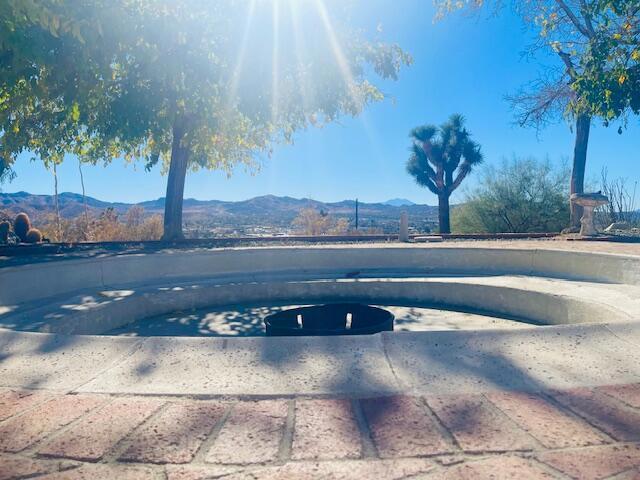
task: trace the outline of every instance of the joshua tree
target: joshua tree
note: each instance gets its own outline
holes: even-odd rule
[[[432,125],[426,125],[414,128],[409,135],[412,140],[411,155],[407,163],[407,170],[415,179],[418,184],[425,187],[438,196],[439,206],[439,223],[440,233],[450,233],[449,206],[449,198],[452,193],[462,182],[471,171],[474,166],[480,164],[483,159],[479,145],[470,138],[470,134],[464,127],[464,117],[459,114],[453,114],[448,121],[439,127]]]

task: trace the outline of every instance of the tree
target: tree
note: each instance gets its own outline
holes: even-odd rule
[[[483,169],[477,187],[467,194],[464,203],[453,210],[452,218],[453,230],[457,233],[503,233],[558,232],[564,228],[569,217],[569,206],[565,200],[569,189],[569,175],[566,167],[553,167],[549,161],[541,161],[531,158],[514,158],[510,161],[504,160],[498,169],[490,165]]]
[[[86,121],[96,103],[105,100],[104,79],[110,78],[110,61],[112,49],[102,38],[102,23],[108,20],[111,7],[109,2],[98,0],[79,0],[72,2],[57,0],[9,0],[0,4],[0,60],[3,66],[0,72],[0,170],[11,173],[11,168],[19,154],[26,151],[43,160],[47,167],[60,162],[66,153],[81,153],[79,149],[89,134]]]
[[[186,173],[189,168],[221,168],[230,172],[236,163],[252,164],[256,151],[269,151],[272,141],[290,141],[294,131],[314,123],[332,121],[343,113],[357,115],[367,103],[383,99],[382,93],[365,79],[366,65],[383,78],[395,78],[401,65],[409,62],[409,58],[396,46],[368,42],[341,21],[343,8],[336,2],[331,13],[321,1],[308,4],[289,4],[290,11],[282,12],[278,1],[245,3],[196,0],[167,1],[143,13],[143,20],[137,34],[156,55],[150,58],[147,46],[142,53],[125,49],[123,58],[125,79],[134,79],[132,91],[152,101],[141,106],[144,111],[151,110],[153,122],[144,141],[156,147],[149,153],[155,160],[162,156],[168,167],[168,181],[165,208],[165,241],[182,238],[182,203]],[[173,52],[171,57],[157,60],[157,52]],[[317,41],[303,43],[303,36]],[[129,60],[133,56],[137,60],[133,66]]]
[[[397,46],[369,40],[348,25],[348,6],[343,2],[300,2],[222,0],[215,2],[204,0],[80,0],[73,2],[46,0],[41,4],[28,0],[29,15],[25,15],[20,2],[12,1],[0,8],[0,20],[10,24],[13,34],[0,37],[3,52],[16,60],[10,74],[0,76],[0,126],[2,133],[0,156],[9,164],[25,149],[48,161],[61,161],[65,153],[75,153],[87,162],[107,162],[115,158],[144,159],[148,168],[160,163],[168,174],[164,224],[164,239],[182,239],[182,201],[187,170],[201,168],[222,169],[230,173],[238,162],[254,167],[256,152],[269,152],[273,142],[290,141],[295,130],[332,121],[344,114],[357,115],[368,103],[384,99],[383,93],[366,79],[372,72],[383,78],[395,79],[401,66],[410,63],[410,58]]]
[[[326,213],[322,211],[319,212],[312,208],[303,208],[293,221],[292,224],[298,231],[305,235],[313,236],[324,235],[328,234],[332,223],[330,216]]]
[[[521,16],[526,26],[537,30],[537,37],[530,50],[548,49],[555,53],[561,62],[562,69],[549,69],[547,74],[511,99],[519,111],[518,120],[521,125],[540,125],[559,112],[569,117],[574,124],[575,138],[570,186],[570,194],[583,192],[589,138],[592,116],[597,115],[605,119],[617,118],[626,105],[630,105],[631,99],[619,100],[616,107],[607,102],[607,89],[611,100],[620,89],[611,90],[612,79],[619,70],[612,68],[616,57],[637,62],[633,59],[635,47],[628,45],[629,39],[637,45],[637,26],[639,10],[637,0],[528,0],[512,2],[514,8]],[[501,0],[491,2],[480,0],[470,0],[455,2],[448,0],[436,0],[439,17],[451,11],[469,6],[476,8],[491,4],[498,10],[507,3]],[[615,80],[623,79],[621,87],[629,78],[629,82],[623,89],[627,91],[635,91],[632,77],[637,79],[637,69],[632,67],[628,77],[619,75]],[[580,207],[572,205],[570,222],[573,227],[578,225],[582,213]],[[601,80],[597,72],[608,71],[609,81],[597,85]]]
[[[629,112],[640,115],[640,4],[635,0],[605,0],[593,3],[593,16],[602,19],[594,30],[594,36],[590,43],[590,47],[581,60],[581,67],[573,86],[581,103],[580,107],[603,119],[605,124],[624,116]],[[620,126],[619,133],[623,132]]]
[[[440,233],[450,233],[450,224],[449,215],[450,211],[449,200],[453,191],[457,189],[474,167],[482,162],[483,158],[478,144],[472,140],[470,135],[464,126],[464,118],[458,114],[450,116],[450,120],[439,127],[430,124],[413,129],[409,135],[412,140],[411,154],[407,163],[407,172],[413,176],[418,184],[426,187],[433,193],[438,196],[439,208],[439,221]]]

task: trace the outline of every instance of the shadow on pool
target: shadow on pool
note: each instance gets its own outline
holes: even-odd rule
[[[268,305],[264,306],[230,305],[222,307],[176,312],[166,315],[139,320],[104,333],[104,335],[127,336],[191,336],[196,337],[219,336],[265,336],[263,320],[267,315],[298,306],[299,305]],[[454,330],[497,328],[524,328],[531,325],[522,322],[475,313],[456,311],[449,311],[431,307],[403,307],[382,305],[383,308],[391,310],[396,317],[394,331]]]
[[[105,333],[105,335],[136,336],[263,336],[265,332],[263,321],[264,317],[291,307],[287,306],[229,306],[217,311],[211,309],[177,312],[167,315],[140,320]]]

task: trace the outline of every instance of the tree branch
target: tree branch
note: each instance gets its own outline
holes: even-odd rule
[[[572,62],[570,54],[567,53],[559,49],[558,48],[557,52],[560,57],[565,64],[568,73],[572,80],[576,78],[576,72]]]
[[[592,21],[591,16],[588,11],[588,6],[585,0],[580,0],[580,4],[581,6],[580,10],[585,22],[586,27],[590,35],[588,36],[591,38],[595,37],[596,33],[594,29]]]
[[[438,189],[434,183],[429,179],[420,179],[422,180],[418,180],[418,183],[423,186],[426,186],[430,191],[436,195],[440,193]]]
[[[462,182],[466,177],[471,170],[470,167],[463,163],[460,168],[455,180],[449,187],[448,185],[448,191],[450,194],[458,188]]]
[[[580,33],[589,38],[591,38],[590,32],[587,29],[579,20],[573,12],[567,5],[564,0],[556,0],[556,2],[560,7],[563,10]]]

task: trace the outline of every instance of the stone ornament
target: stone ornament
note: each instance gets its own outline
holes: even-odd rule
[[[581,206],[583,209],[583,215],[581,219],[581,225],[580,236],[596,236],[598,233],[595,227],[593,214],[595,208],[609,203],[608,197],[598,192],[599,193],[576,193],[571,195],[570,199],[572,203]]]

